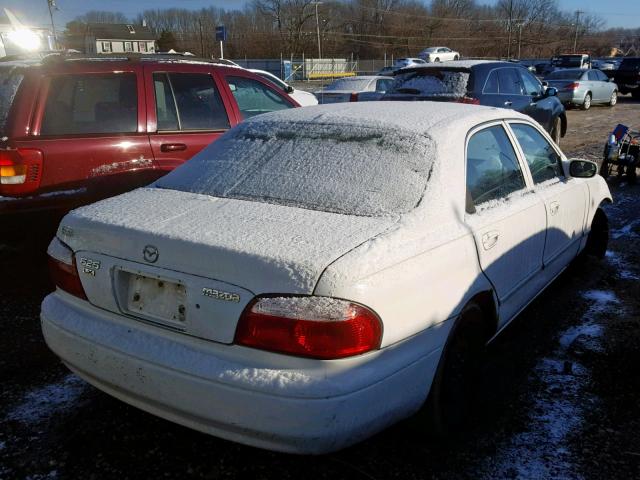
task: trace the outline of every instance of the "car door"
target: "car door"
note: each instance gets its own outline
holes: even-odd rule
[[[63,64],[43,78],[43,85],[38,98],[38,111],[35,116],[29,147],[43,151],[43,166],[41,186],[42,190],[67,190],[79,196],[86,195],[91,200],[117,194],[148,183],[156,179],[158,175],[154,168],[153,158],[144,122],[146,117],[144,89],[141,70],[135,66],[119,67],[112,70],[101,63],[97,66],[74,65],[71,69]]]
[[[509,134],[502,122],[481,127],[471,132],[467,140],[466,159],[467,209],[465,220],[473,234],[481,268],[493,286],[500,305],[502,319],[506,321],[518,312],[535,294],[532,282],[542,268],[546,223],[545,207],[542,199],[531,191]]]
[[[557,100],[550,97],[546,97],[543,93],[543,88],[541,82],[527,70],[519,67],[518,72],[522,78],[523,86],[523,92],[527,100],[522,112],[528,115],[537,121],[547,129],[551,130],[553,115],[553,110]]]
[[[595,69],[598,79],[601,83],[603,90],[603,102],[607,103],[610,101],[614,91],[616,87],[613,81],[609,79],[607,75],[601,71]]]
[[[508,122],[517,142],[517,146],[528,165],[535,191],[545,202],[547,232],[543,258],[544,268],[555,274],[566,266],[577,254],[584,231],[585,217],[587,211],[588,189],[586,184],[565,174],[561,155],[553,143],[533,125],[517,122]]]
[[[163,63],[145,65],[145,77],[147,102],[151,107],[146,121],[152,150],[159,169],[166,171],[172,170],[195,155],[237,123],[236,117],[220,88],[220,81],[209,65],[164,64]]]

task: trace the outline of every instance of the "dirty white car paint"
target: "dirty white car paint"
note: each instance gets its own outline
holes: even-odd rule
[[[324,453],[353,444],[416,412],[426,400],[450,330],[466,305],[479,295],[488,295],[496,307],[496,333],[550,283],[584,247],[595,211],[611,197],[603,178],[570,178],[567,160],[537,123],[512,111],[459,104],[396,102],[311,107],[267,114],[246,121],[156,184],[73,211],[64,218],[48,252],[58,266],[58,289],[42,302],[42,328],[49,347],[77,374],[109,394],[166,419],[231,440],[273,450],[302,453]],[[377,343],[358,354],[312,358],[238,342],[246,333],[242,323],[259,309],[259,315],[305,318],[333,332],[354,312],[366,311],[372,326],[379,321]],[[510,148],[523,185],[503,196],[492,190],[482,196],[465,185],[468,152],[475,166],[503,159],[490,143],[492,138],[501,138],[501,148]],[[558,155],[562,176],[549,175],[549,169],[530,171],[525,153],[530,148],[522,132],[549,143],[547,153]],[[329,338],[329,350],[344,339],[338,335]],[[540,172],[552,177],[535,184]],[[303,344],[321,339],[295,337]]]

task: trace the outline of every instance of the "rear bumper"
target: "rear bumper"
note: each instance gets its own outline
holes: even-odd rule
[[[177,423],[230,440],[263,448],[294,453],[324,453],[342,448],[359,441],[414,413],[426,399],[441,352],[441,348],[431,348],[433,335],[426,331],[403,342],[376,352],[344,360],[322,361],[296,358],[235,346],[224,345],[173,333],[100,310],[63,293],[57,292],[44,299],[41,317],[43,333],[50,348],[77,374],[98,388],[143,410]]]
[[[584,93],[576,93],[572,91],[558,91],[557,98],[564,104],[569,104],[582,105],[584,101]]]

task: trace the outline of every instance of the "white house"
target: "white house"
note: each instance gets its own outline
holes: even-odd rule
[[[84,45],[85,53],[89,54],[94,53],[102,54],[111,53],[153,53],[157,50],[156,37],[147,26],[141,25],[125,24],[89,23],[87,29],[84,39]]]

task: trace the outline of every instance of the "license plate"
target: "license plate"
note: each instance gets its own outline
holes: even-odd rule
[[[130,273],[127,291],[127,301],[126,306],[129,312],[133,314],[183,325],[186,320],[186,289],[184,285],[162,279],[148,277]]]

